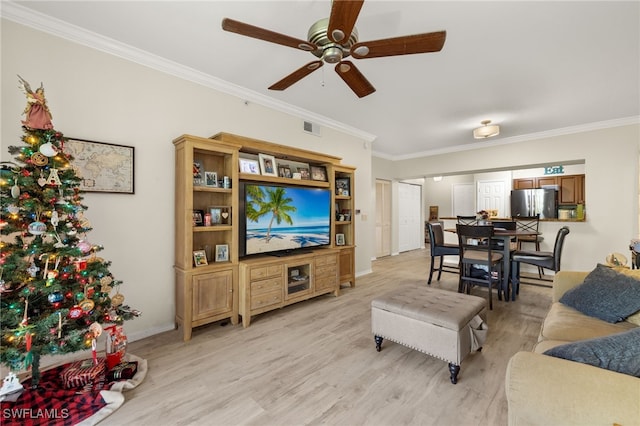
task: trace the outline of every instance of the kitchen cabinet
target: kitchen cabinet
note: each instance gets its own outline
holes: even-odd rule
[[[567,176],[562,176],[558,177],[559,187],[559,204],[564,205],[568,204],[572,205],[584,202],[584,175],[571,175]]]
[[[572,175],[552,176],[521,178],[513,180],[513,189],[532,189],[541,188],[547,186],[554,185],[558,187],[558,205],[573,205],[585,202],[585,174],[579,175]]]

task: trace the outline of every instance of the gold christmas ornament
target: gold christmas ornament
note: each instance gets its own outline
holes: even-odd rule
[[[112,307],[116,308],[121,305],[123,304],[124,300],[125,299],[123,295],[119,293],[118,293],[112,297],[111,300]]]
[[[49,161],[47,156],[46,156],[40,152],[34,152],[31,156],[31,161],[34,165],[39,166],[43,166],[47,165]]]

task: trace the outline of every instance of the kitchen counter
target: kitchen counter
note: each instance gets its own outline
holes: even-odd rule
[[[586,218],[582,219],[575,219],[577,218],[569,219],[548,218],[547,218],[540,219],[540,222],[586,222]],[[488,219],[491,221],[509,221],[513,219],[511,218],[506,218],[495,217]],[[438,220],[457,220],[457,217],[439,217]]]

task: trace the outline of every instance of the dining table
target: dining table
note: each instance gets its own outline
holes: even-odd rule
[[[503,256],[503,271],[502,282],[499,290],[505,297],[505,301],[508,301],[509,295],[509,287],[511,260],[511,254],[515,249],[511,244],[511,239],[521,237],[528,237],[540,235],[540,232],[523,230],[511,230],[494,226],[494,232],[492,238],[502,240],[503,244],[502,245],[503,248],[501,252]],[[456,233],[456,228],[446,228],[445,231],[449,232]],[[511,295],[511,300],[515,302],[516,296],[515,291]]]

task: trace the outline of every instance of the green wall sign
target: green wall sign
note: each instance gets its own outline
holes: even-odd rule
[[[564,174],[564,169],[562,165],[558,165],[560,166],[553,166],[545,167],[544,170],[544,174],[547,175]]]

